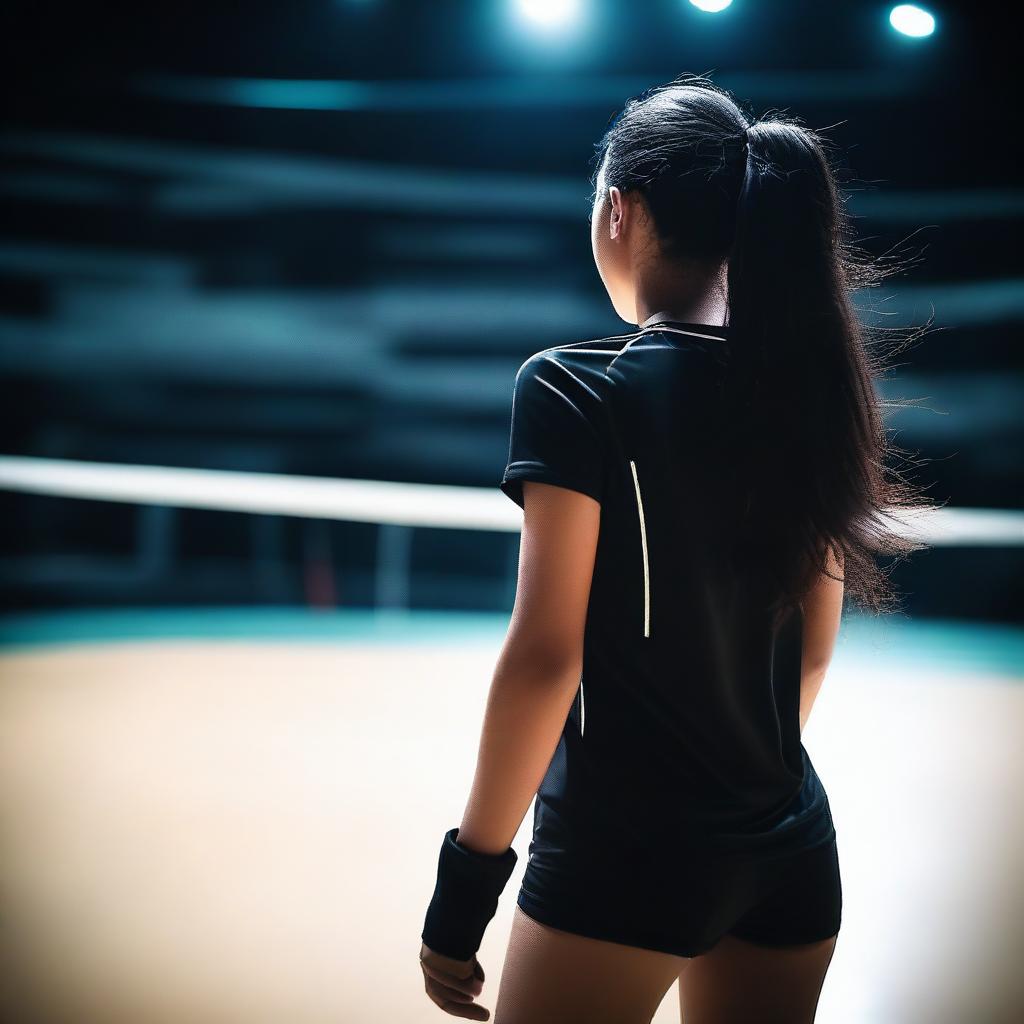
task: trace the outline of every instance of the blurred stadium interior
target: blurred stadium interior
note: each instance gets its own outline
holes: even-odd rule
[[[998,131],[1003,110],[989,98],[999,72],[980,48],[983,25],[951,6],[934,38],[912,41],[893,33],[872,5],[771,5],[709,17],[688,5],[660,5],[639,19],[612,3],[584,4],[589,16],[552,39],[513,20],[508,3],[402,5],[366,2],[256,6],[243,18],[215,7],[114,10],[14,7],[7,12],[11,109],[3,133],[0,354],[5,455],[496,488],[506,454],[512,376],[526,355],[559,342],[624,332],[593,269],[587,226],[591,147],[626,97],[683,69],[705,71],[756,108],[789,108],[836,140],[849,167],[849,204],[865,249],[909,262],[904,276],[856,300],[866,322],[895,327],[922,323],[934,312],[936,329],[899,358],[881,397],[918,403],[886,413],[898,443],[924,460],[915,473],[949,507],[1014,510],[1020,503],[1022,293],[1017,238],[1024,208],[1017,170],[1002,146],[981,166],[975,146]],[[516,540],[490,532],[417,530],[406,540],[371,524],[78,500],[3,491],[0,502],[16,528],[4,531],[0,578],[6,605],[41,608],[64,605],[374,603],[378,557],[408,559],[410,607],[501,609],[509,606]],[[895,568],[912,614],[1019,620],[1021,546],[945,546]]]
[[[440,1020],[412,964],[442,828],[456,822],[472,771],[488,679],[515,594],[521,512],[498,489],[508,449],[513,375],[528,355],[559,343],[624,334],[593,265],[588,222],[592,147],[628,97],[684,72],[706,72],[759,114],[781,108],[835,140],[860,246],[906,271],[855,302],[865,323],[897,330],[935,321],[878,384],[887,426],[941,511],[917,530],[931,547],[892,567],[905,616],[844,616],[836,657],[806,733],[834,809],[843,857],[845,922],[818,1019],[838,1024],[1015,1024],[1024,1018],[1020,817],[1024,709],[1023,298],[1020,236],[1024,196],[1017,157],[1017,40],[992,10],[965,3],[935,4],[936,31],[916,38],[894,31],[888,4],[468,0],[303,0],[276,4],[6,5],[0,16],[5,115],[0,144],[0,750],[0,1013],[48,1024],[265,1024]],[[519,878],[513,878],[483,949],[491,1008]],[[670,996],[654,1020],[679,1020]],[[525,864],[529,817],[516,842]]]

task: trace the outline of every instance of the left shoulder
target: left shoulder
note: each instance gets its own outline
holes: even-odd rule
[[[585,402],[601,402],[607,382],[606,370],[634,335],[622,338],[586,340],[564,343],[543,349],[529,356],[520,366],[516,374],[516,386],[531,385],[542,387],[546,384],[557,389],[566,395],[578,395]]]

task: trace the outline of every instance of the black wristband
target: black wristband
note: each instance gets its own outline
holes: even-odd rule
[[[496,912],[499,898],[517,862],[517,854],[511,846],[502,854],[487,854],[471,850],[457,843],[458,826],[446,832],[439,852],[437,878],[432,898],[427,910],[421,938],[430,949],[456,960],[470,960],[478,950],[486,927]]]

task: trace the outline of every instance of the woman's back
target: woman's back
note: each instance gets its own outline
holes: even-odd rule
[[[516,378],[508,465],[500,486],[522,505],[521,480],[535,479],[583,491],[601,502],[601,526],[588,611],[581,683],[551,764],[537,794],[528,884],[537,872],[579,874],[582,853],[592,867],[642,853],[648,859],[710,849],[740,856],[805,850],[832,840],[835,834],[826,796],[801,743],[799,722],[802,616],[797,611],[776,625],[753,564],[747,574],[726,568],[721,482],[730,469],[716,461],[713,439],[722,375],[728,362],[728,328],[664,320],[632,335],[572,343],[541,351],[524,362]]]

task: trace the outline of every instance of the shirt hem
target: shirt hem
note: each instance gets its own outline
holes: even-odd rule
[[[600,503],[602,499],[601,492],[591,484],[578,478],[572,478],[559,471],[553,470],[540,464],[527,463],[519,465],[523,468],[512,468],[507,470],[499,485],[500,489],[517,504],[524,508],[522,481],[529,480],[555,485],[587,495]]]

